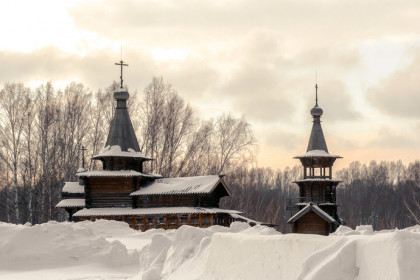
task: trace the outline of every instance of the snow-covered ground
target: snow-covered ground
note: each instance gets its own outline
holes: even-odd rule
[[[139,280],[172,279],[178,280],[191,279],[315,279],[359,279],[408,279],[420,279],[420,226],[399,230],[373,232],[371,226],[362,226],[354,230],[341,226],[336,233],[327,237],[312,235],[280,234],[272,229],[261,226],[250,227],[243,223],[233,223],[230,228],[216,226],[205,229],[183,226],[177,230],[150,230],[143,233],[132,230],[123,222],[100,220],[96,222],[64,223],[51,222],[35,226],[0,223],[0,279],[55,279],[100,279],[104,280],[127,279]]]

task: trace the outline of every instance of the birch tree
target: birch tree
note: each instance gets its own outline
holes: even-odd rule
[[[162,124],[164,113],[164,109],[165,101],[164,97],[171,89],[171,87],[163,82],[163,78],[158,78],[154,77],[151,83],[145,88],[142,106],[143,116],[141,149],[145,154],[158,161],[159,154],[158,153],[159,141],[162,141]],[[156,165],[153,160],[150,164],[150,171],[155,173]]]
[[[252,129],[249,123],[245,119],[243,115],[241,118],[236,118],[229,114],[223,114],[217,118],[215,125],[215,144],[214,148],[216,153],[217,162],[216,171],[219,174],[231,171],[241,163],[243,164],[253,162],[257,147],[255,138]]]
[[[30,89],[25,87],[22,83],[11,83],[13,84],[6,83],[0,93],[0,112],[3,121],[1,124],[2,135],[1,142],[3,148],[2,157],[8,167],[13,172],[14,205],[15,221],[20,222],[19,196],[19,187],[18,182],[19,170],[18,170],[21,158],[22,136],[28,111],[31,105]]]

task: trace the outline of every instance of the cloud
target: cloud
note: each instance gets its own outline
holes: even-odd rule
[[[302,150],[302,154],[306,149],[307,141],[309,136],[298,134],[291,132],[289,132],[282,130],[268,131],[266,135],[264,140],[264,144],[271,146],[280,148],[285,150],[294,151],[305,146]]]
[[[371,105],[379,110],[383,113],[388,115],[412,118],[418,118],[420,114],[419,106],[420,102],[420,49],[414,50],[414,58],[412,63],[408,67],[396,71],[387,77],[381,80],[379,84],[376,86],[369,88],[367,94],[367,98]]]
[[[401,149],[418,149],[418,144],[420,140],[420,134],[418,129],[420,125],[418,124],[411,127],[412,133],[406,134],[408,133],[403,133],[398,131],[393,127],[388,126],[384,126],[379,129],[377,137],[365,145],[369,148],[376,148]]]
[[[320,97],[321,103],[331,120],[353,120],[362,117],[353,106],[352,99],[344,82],[339,79],[340,75],[360,65],[359,53],[353,49],[341,49],[337,50],[321,48],[299,53],[292,57],[285,56],[283,40],[279,39],[275,33],[264,30],[254,30],[230,49],[232,67],[218,94],[234,97],[232,104],[236,111],[245,112],[248,117],[265,122],[274,122],[282,120],[292,120],[297,113],[301,113],[298,109],[303,104],[309,104],[308,108],[314,105],[315,93],[313,88],[315,81],[315,70],[320,69],[319,73],[323,75],[323,82],[321,86]]]
[[[320,107],[324,109],[324,118],[327,117],[329,121],[333,122],[337,121],[346,120],[352,120],[361,119],[361,114],[356,109],[352,103],[352,98],[349,93],[346,85],[340,80],[335,79],[333,80],[328,80],[320,86],[318,90],[319,94],[318,102]]]
[[[200,1],[182,0],[175,3],[171,1],[135,1],[131,0],[117,1],[84,1],[73,6],[69,12],[72,17],[77,28],[104,35],[112,40],[119,40],[123,38],[128,41],[163,43],[176,42],[180,44],[184,42],[197,44],[210,42],[216,38],[236,38],[241,34],[255,28],[269,29],[278,31],[281,36],[286,39],[293,38],[287,42],[291,45],[308,46],[339,46],[343,43],[349,43],[374,37],[399,35],[404,34],[417,34],[420,11],[416,0],[384,3],[380,0],[366,1],[361,0],[348,2],[326,1],[286,1],[272,0],[261,2],[249,0],[243,1]]]
[[[64,52],[57,48],[53,47],[45,47],[34,51],[30,53],[26,53],[6,51],[0,51],[0,63],[5,66],[0,69],[1,82],[20,82],[27,83],[33,81],[50,81],[54,82],[61,81],[80,81],[95,89],[105,87],[111,84],[112,80],[119,80],[119,72],[116,66],[113,65],[115,60],[111,53],[104,51],[98,51],[90,53],[86,56],[80,56]],[[153,67],[153,61],[144,57],[136,56],[136,65],[149,65]],[[125,80],[136,80],[131,77],[137,75],[142,76],[142,73],[138,73],[138,67],[136,72],[130,71],[126,72],[125,76]]]

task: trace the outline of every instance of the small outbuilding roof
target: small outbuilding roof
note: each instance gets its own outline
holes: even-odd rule
[[[63,187],[62,192],[68,193],[79,194],[83,194],[84,192],[84,186],[79,184],[79,182],[65,182],[65,184]]]
[[[73,215],[76,217],[87,217],[94,216],[98,217],[113,216],[140,215],[153,215],[176,214],[214,214],[218,213],[237,214],[242,213],[238,211],[233,210],[214,208],[190,207],[158,207],[154,208],[96,208],[85,209],[80,210]]]
[[[293,223],[299,219],[304,215],[310,211],[312,211],[329,223],[333,223],[337,225],[339,225],[339,223],[333,218],[328,214],[316,205],[311,202],[307,204],[307,205],[288,220],[288,223]]]
[[[157,179],[139,190],[132,193],[131,192],[131,196],[154,195],[194,194],[199,194],[210,193],[214,191],[220,184],[224,190],[229,197],[231,195],[229,191],[225,185],[222,179],[217,175],[209,175],[207,176],[181,177],[179,178],[165,178]]]
[[[64,199],[60,201],[55,207],[60,208],[72,208],[85,207],[85,199]]]

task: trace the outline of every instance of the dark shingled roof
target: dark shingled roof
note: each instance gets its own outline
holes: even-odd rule
[[[288,223],[293,223],[300,219],[301,217],[310,211],[312,211],[329,223],[333,223],[334,224],[339,225],[339,222],[338,222],[332,217],[316,205],[311,202],[310,201],[307,205],[292,217],[288,220]]]
[[[115,92],[114,97],[117,101],[117,106],[115,110],[114,118],[111,122],[108,137],[105,146],[112,146],[117,145],[121,147],[121,151],[126,151],[130,148],[137,152],[141,152],[139,146],[126,105],[126,100],[130,97],[127,91],[120,89],[120,91]]]
[[[307,149],[307,152],[314,150],[322,150],[328,153],[328,149],[327,146],[323,132],[320,119],[322,114],[322,109],[316,105],[311,111],[311,115],[313,116],[313,124],[309,141]]]

